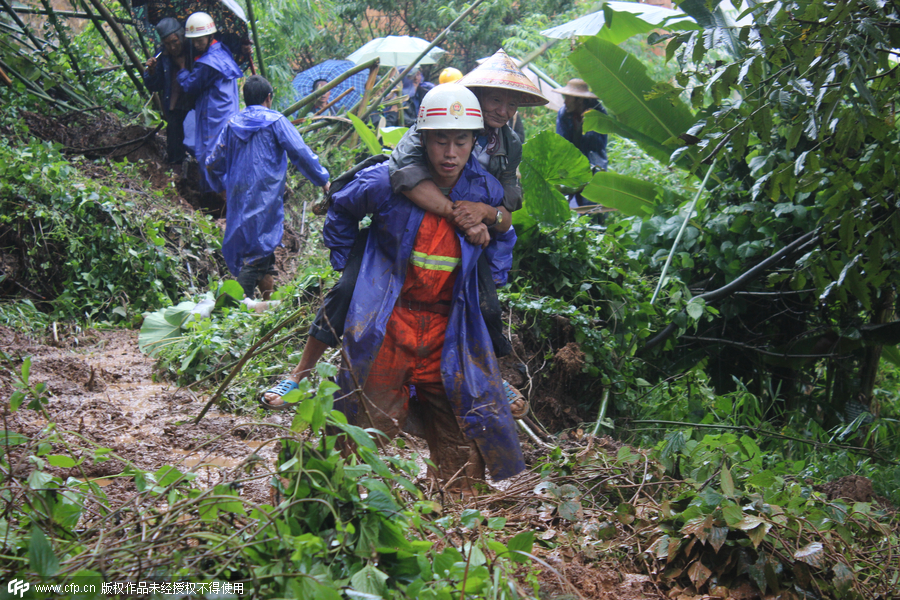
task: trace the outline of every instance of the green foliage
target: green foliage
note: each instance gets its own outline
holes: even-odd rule
[[[273,296],[273,301],[259,305],[267,309],[260,312],[243,304],[231,301],[224,289],[235,281],[223,282],[218,294],[208,293],[198,298],[199,302],[188,302],[153,313],[154,321],[147,333],[172,336],[161,338],[153,345],[144,346],[156,359],[158,372],[185,385],[201,381],[220,382],[259,339],[277,327],[288,326],[242,365],[239,376],[232,381],[226,397],[232,409],[243,410],[250,406],[255,409],[260,391],[269,387],[268,381],[273,377],[290,371],[299,359],[299,347],[315,312],[312,291],[328,289],[334,282],[334,274],[330,267],[311,260],[309,265],[299,272],[292,283],[281,287]],[[141,337],[151,343],[153,338],[146,337],[142,327]],[[205,301],[208,311],[199,311]],[[235,295],[243,295],[238,286]]]
[[[25,484],[0,475],[6,499],[15,485],[17,503],[9,502],[0,524],[3,552],[0,561],[10,576],[64,585],[102,570],[106,579],[122,580],[132,571],[135,552],[148,559],[155,580],[252,582],[253,593],[263,597],[335,598],[360,597],[448,599],[464,595],[469,598],[512,600],[520,597],[512,577],[521,564],[529,564],[534,535],[527,530],[504,542],[500,536],[506,519],[485,519],[477,509],[442,517],[440,504],[427,499],[413,481],[420,468],[414,454],[407,459],[393,453],[381,454],[371,434],[350,424],[333,408],[336,385],[326,380],[316,388],[306,387],[290,428],[281,433],[279,455],[272,472],[273,504],[257,504],[238,495],[242,479],[226,480],[205,489],[196,485],[195,474],[168,465],[149,472],[71,432],[57,431],[52,422],[35,438],[4,432],[0,453],[0,473],[8,475],[14,462],[26,460],[35,467]],[[127,466],[120,476],[131,479],[138,493],[124,505],[112,511],[103,491],[84,469],[115,457]],[[60,477],[47,471],[47,466],[77,470],[80,477]],[[31,388],[24,366],[19,385]],[[323,377],[335,376],[336,369],[323,366]],[[146,535],[124,536],[135,527]],[[57,446],[64,454],[48,454]],[[79,527],[83,514],[91,518]],[[466,531],[462,540],[455,533]]]
[[[534,222],[549,226],[558,226],[571,216],[567,201],[558,187],[580,190],[591,177],[589,161],[573,144],[552,132],[545,131],[530,139],[523,147],[523,155],[520,169],[522,173],[523,203],[523,210],[514,213],[514,224],[526,227]]]
[[[603,105],[612,116],[606,117],[598,113],[588,123],[593,125],[599,130],[619,134],[633,139],[655,158],[662,161],[680,144],[679,137],[694,124],[695,119],[688,107],[670,93],[667,98],[654,93],[654,82],[646,74],[646,67],[633,56],[612,43],[595,37],[588,39],[570,55],[570,60],[602,101]]]
[[[792,477],[802,464],[770,460],[750,437],[727,433],[694,438],[690,433],[676,441],[679,431],[657,446],[657,451],[665,463],[676,465],[689,488],[679,496],[662,504],[662,518],[656,530],[660,534],[647,551],[663,565],[664,579],[693,585],[698,591],[737,587],[747,579],[761,592],[792,589],[790,597],[799,598],[812,592],[828,598],[866,598],[892,575],[876,559],[862,564],[849,556],[882,556],[900,541],[881,524],[886,515],[869,504],[828,500]]]
[[[105,320],[126,320],[146,309],[169,304],[179,296],[188,276],[184,263],[194,261],[194,272],[207,271],[197,256],[206,256],[220,247],[220,232],[208,218],[168,211],[164,214],[153,206],[154,198],[162,198],[162,192],[154,192],[147,201],[79,175],[76,165],[65,159],[53,145],[35,140],[25,143],[15,143],[7,138],[0,140],[0,227],[6,252],[20,256],[22,268],[16,277],[52,302],[52,312],[59,317],[77,316]],[[111,163],[107,167],[125,176],[136,178],[130,166]]]

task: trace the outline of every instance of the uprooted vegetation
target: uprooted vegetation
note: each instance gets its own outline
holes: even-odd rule
[[[676,434],[649,451],[640,451],[606,437],[585,436],[550,448],[524,438],[530,470],[489,493],[460,504],[420,475],[422,443],[406,437],[380,453],[370,435],[331,411],[334,369],[324,364],[318,373],[324,378],[299,401],[296,411],[263,422],[210,415],[199,429],[192,424],[198,401],[141,408],[168,444],[181,443],[188,462],[147,461],[154,438],[140,434],[120,412],[113,422],[128,427],[117,433],[98,426],[109,411],[92,407],[139,365],[133,337],[86,332],[78,336],[87,356],[99,357],[91,348],[104,340],[117,352],[130,343],[128,363],[107,363],[94,370],[52,367],[47,355],[62,351],[21,342],[34,359],[3,355],[4,387],[14,412],[6,412],[3,459],[5,500],[4,554],[30,556],[28,571],[49,581],[101,586],[104,582],[131,581],[160,586],[188,580],[266,597],[339,598],[350,591],[383,597],[470,598],[568,597],[638,599],[663,597],[663,590],[678,590],[677,597],[755,598],[761,588],[779,589],[784,597],[891,598],[898,548],[895,513],[852,480],[846,489],[817,489],[792,475],[793,464],[773,463],[748,435],[706,434],[693,441]],[[357,444],[358,454],[346,456],[338,450],[347,438]],[[46,376],[54,393],[36,381]],[[247,450],[222,458],[244,443]],[[5,557],[7,567],[22,569]]]

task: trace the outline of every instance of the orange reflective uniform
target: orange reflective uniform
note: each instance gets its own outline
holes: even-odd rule
[[[392,388],[398,384],[408,389],[409,384],[441,383],[440,362],[453,288],[461,258],[460,242],[453,227],[443,219],[431,213],[426,213],[419,228],[399,300],[388,324],[385,339],[369,375],[369,383],[379,382],[378,387]],[[442,307],[446,308],[443,315],[438,312]]]
[[[430,458],[437,467],[437,476],[446,482],[468,462],[464,475],[474,479],[484,479],[484,463],[475,445],[467,440],[460,429],[453,409],[447,397],[441,374],[441,361],[454,285],[461,261],[460,242],[454,228],[444,220],[430,213],[426,213],[417,234],[400,297],[388,323],[384,339],[364,387],[366,410],[360,417],[392,438],[404,427],[409,411],[410,385],[415,385],[425,437],[430,450]]]

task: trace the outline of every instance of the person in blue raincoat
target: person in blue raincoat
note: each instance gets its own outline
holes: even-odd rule
[[[271,109],[274,89],[264,77],[254,75],[248,78],[243,89],[246,108],[230,119],[221,130],[207,158],[206,170],[215,191],[227,191],[226,229],[223,244],[223,252],[227,266],[236,277],[247,297],[252,297],[257,285],[264,300],[274,287],[274,250],[281,242],[283,234],[284,212],[283,198],[288,158],[313,185],[327,187],[329,175],[292,125],[282,114]]]
[[[479,303],[477,261],[484,251],[495,282],[504,285],[513,258],[514,228],[492,237],[486,248],[473,244],[445,220],[416,206],[405,196],[392,191],[386,162],[360,171],[350,183],[336,193],[322,232],[335,270],[343,269],[356,239],[360,222],[368,213],[372,220],[343,335],[346,363],[337,380],[345,396],[336,405],[352,423],[375,427],[391,438],[401,431],[409,414],[409,387],[414,384],[435,474],[452,490],[471,494],[471,481],[483,479],[486,466],[494,479],[506,479],[525,469],[513,416],[504,395],[499,368]],[[418,121],[434,182],[452,199],[500,206],[504,195],[503,187],[472,155],[475,132],[484,126],[476,95],[456,83],[437,87],[424,97]]]
[[[243,74],[227,48],[212,37],[217,27],[207,13],[197,12],[188,17],[185,36],[190,39],[198,56],[191,71],[184,68],[184,58],[178,63],[181,68],[176,77],[183,91],[196,96],[195,115],[194,154],[200,166],[200,191],[209,193],[213,189],[203,166],[221,128],[239,110],[238,89],[237,81]]]

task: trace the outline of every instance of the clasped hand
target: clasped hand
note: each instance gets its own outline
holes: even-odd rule
[[[496,213],[495,209],[486,204],[466,201],[457,201],[453,203],[452,211],[448,217],[449,222],[465,234],[467,242],[484,248],[490,243],[490,234],[487,227],[483,221]],[[489,216],[488,211],[491,211]]]

